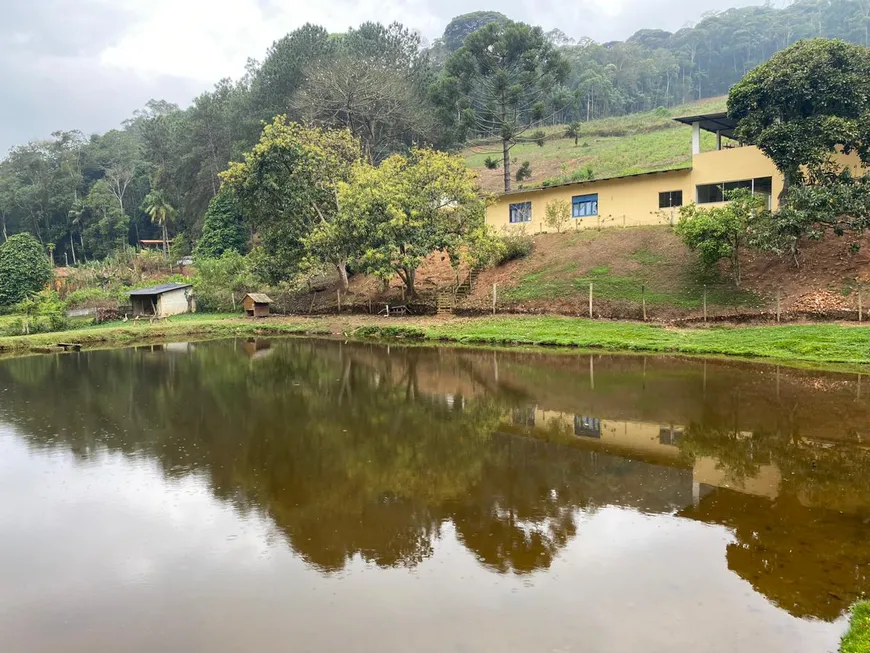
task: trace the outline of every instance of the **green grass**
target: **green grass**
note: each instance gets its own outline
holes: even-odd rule
[[[851,617],[849,629],[842,639],[840,653],[870,653],[870,602],[859,602],[853,607]]]
[[[187,337],[231,337],[247,335],[284,335],[297,334],[316,335],[329,334],[329,329],[318,323],[275,320],[247,320],[236,314],[191,314],[172,317],[170,321],[163,321],[150,324],[146,321],[140,322],[117,322],[93,325],[71,330],[22,336],[0,337],[0,352],[15,352],[38,351],[48,349],[62,342],[75,343],[87,346],[118,346],[146,342],[163,341],[174,338]]]
[[[802,325],[747,327],[717,327],[705,329],[678,329],[639,323],[594,321],[585,319],[558,317],[497,317],[434,325],[423,328],[426,338],[466,343],[565,346],[619,350],[738,356],[814,362],[870,363],[870,329],[836,325]]]
[[[599,265],[581,272],[581,266],[575,263],[567,264],[562,263],[544,266],[520,278],[517,284],[504,289],[503,297],[510,301],[573,299],[579,302],[587,297],[591,282],[595,300],[640,304],[644,297],[648,307],[672,307],[689,310],[698,310],[703,304],[704,284],[696,270],[690,266],[680,267],[667,263],[662,255],[642,249],[634,252],[629,258],[640,266],[636,271],[623,275],[614,274],[608,265]],[[754,293],[737,287],[726,281],[718,280],[708,286],[707,301],[709,307],[758,307],[764,304],[763,299]]]
[[[574,139],[563,137],[565,125],[558,125],[543,129],[550,137],[541,148],[535,143],[515,144],[510,155],[519,163],[529,160],[532,170],[532,178],[522,183],[525,188],[572,181],[575,172],[590,167],[597,179],[688,167],[691,162],[691,128],[672,121],[672,116],[725,110],[725,102],[724,98],[674,108],[665,116],[654,111],[584,123],[578,145],[574,145]],[[493,141],[478,143],[465,151],[466,163],[471,169],[485,170],[484,161],[489,156],[499,157],[500,145]],[[500,170],[485,173],[484,182],[494,191],[501,174]],[[715,135],[704,132],[702,136],[702,147],[706,150],[715,147]]]

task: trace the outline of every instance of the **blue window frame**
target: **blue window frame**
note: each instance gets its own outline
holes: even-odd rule
[[[532,216],[532,205],[531,201],[527,201],[527,202],[513,203],[509,205],[509,223],[518,223],[531,222]]]
[[[572,199],[572,217],[576,218],[580,218],[598,215],[598,194],[591,194],[587,195],[575,196]]]

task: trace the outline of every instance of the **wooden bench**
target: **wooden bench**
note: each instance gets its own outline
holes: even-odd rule
[[[392,306],[386,303],[384,310],[379,311],[379,315],[391,316],[392,315],[404,315],[411,314],[414,312],[406,305],[396,305]]]

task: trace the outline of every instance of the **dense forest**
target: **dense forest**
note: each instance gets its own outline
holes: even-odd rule
[[[504,131],[479,110],[476,121],[468,122],[446,90],[465,91],[466,105],[489,111],[482,83],[463,85],[461,53],[469,36],[488,25],[510,23],[498,12],[475,12],[452,19],[441,38],[428,45],[408,26],[367,23],[339,35],[317,26],[307,24],[274,43],[260,62],[252,61],[241,80],[224,79],[185,109],[158,99],[150,102],[117,129],[89,136],[73,130],[15,147],[0,164],[0,233],[4,240],[17,232],[31,232],[59,264],[102,258],[115,249],[168,233],[175,239],[173,255],[188,254],[201,233],[205,210],[220,188],[219,174],[256,144],[264,125],[280,113],[302,122],[346,128],[360,141],[365,158],[373,163],[420,142],[447,149],[467,139],[491,136]],[[799,39],[822,36],[866,44],[870,41],[870,0],[802,0],[780,9],[766,4],[705,15],[696,25],[671,33],[660,30],[641,30],[623,42],[597,43],[585,37],[577,40],[559,30],[534,32],[542,37],[536,47],[554,62],[552,82],[518,111],[519,131],[547,122],[569,123],[669,106],[723,94],[749,70]]]

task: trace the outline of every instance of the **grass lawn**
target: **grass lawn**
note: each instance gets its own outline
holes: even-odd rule
[[[256,321],[235,316],[201,314],[177,317],[163,323],[116,323],[56,333],[0,338],[0,351],[14,352],[39,351],[61,342],[71,342],[89,346],[118,346],[188,337],[213,338],[262,335],[332,335],[361,339],[370,338],[494,345],[532,345],[589,348],[623,351],[716,355],[764,358],[784,362],[870,364],[870,328],[832,324],[681,329],[634,322],[599,321],[566,317],[528,317],[520,316],[445,320],[428,317],[389,320],[371,316],[332,316],[317,318],[276,318]]]
[[[870,653],[870,602],[861,602],[853,606],[849,629],[842,639],[840,649],[841,653]]]

